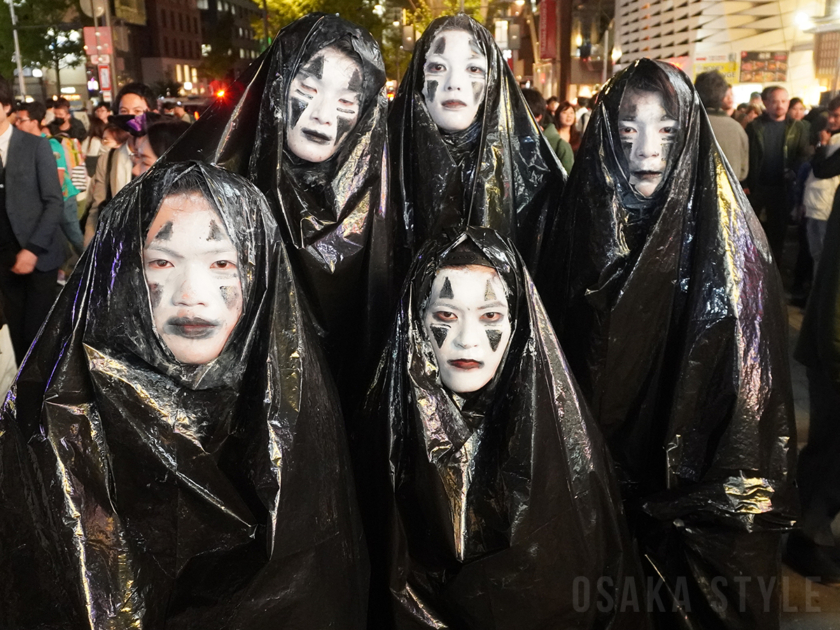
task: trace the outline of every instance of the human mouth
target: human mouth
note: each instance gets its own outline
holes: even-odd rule
[[[470,370],[479,369],[484,366],[483,362],[473,360],[465,359],[460,359],[458,360],[452,360],[448,361],[449,365],[461,370]]]
[[[658,171],[641,171],[634,171],[633,174],[636,179],[643,181],[651,181],[662,178],[662,172]]]
[[[175,317],[167,320],[165,327],[165,332],[190,339],[201,339],[208,338],[214,335],[220,323],[206,320],[202,318],[184,317]]]
[[[301,133],[310,141],[315,143],[324,145],[328,144],[332,142],[332,138],[325,134],[309,129],[302,129]]]
[[[441,106],[445,109],[456,110],[468,107],[465,102],[458,100],[452,99],[443,102]]]

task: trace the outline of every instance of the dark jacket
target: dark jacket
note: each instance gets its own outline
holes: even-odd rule
[[[87,131],[82,122],[71,115],[69,129],[61,131],[60,125],[52,122],[49,126],[50,134],[54,136],[60,133],[64,133],[70,137],[82,141],[87,137]]]
[[[44,138],[22,132],[13,127],[6,163],[5,174],[6,208],[16,238],[23,248],[28,249],[39,257],[35,267],[40,271],[49,271],[57,268],[63,263],[65,253],[63,238],[57,229],[63,213],[63,199],[55,160],[49,142]]]
[[[794,354],[794,358],[807,367],[821,371],[840,386],[840,214],[837,210],[840,199],[835,195],[832,211],[827,222],[821,262],[818,267]],[[818,179],[826,179],[840,175],[840,150],[826,157],[826,147],[819,147],[811,163],[814,174]]]
[[[809,130],[800,122],[787,118],[785,122],[785,142],[784,146],[785,154],[785,170],[793,173],[797,172],[800,165],[810,157]],[[746,188],[753,192],[755,188],[760,186],[759,181],[764,159],[764,140],[765,126],[769,120],[769,116],[765,113],[747,126],[746,130],[749,141],[749,171],[746,181]]]

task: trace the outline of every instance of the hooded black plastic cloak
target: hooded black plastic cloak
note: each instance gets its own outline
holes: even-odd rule
[[[600,432],[593,427],[523,262],[507,240],[488,229],[468,228],[466,233],[449,229],[424,247],[405,284],[393,332],[366,405],[368,433],[388,442],[380,448],[373,475],[380,501],[368,540],[380,540],[390,587],[390,604],[382,592],[374,593],[373,605],[391,611],[370,627],[526,630],[541,628],[647,628],[642,602],[621,612],[617,603],[626,587],[637,588],[637,561],[628,541],[618,490]],[[436,357],[422,326],[424,305],[437,271],[451,251],[467,239],[476,245],[505,283],[513,330],[505,358],[492,381],[476,393],[462,397],[451,393],[440,382]],[[596,584],[616,599],[613,606],[595,607]],[[386,591],[382,574],[371,586]]]
[[[511,71],[490,33],[469,16],[459,15],[435,19],[419,40],[389,116],[389,138],[392,163],[390,193],[397,223],[398,257],[403,274],[427,240],[449,227],[481,226],[491,228],[513,241],[533,275],[536,269],[547,225],[558,208],[566,178],[565,173],[534,119]],[[475,123],[465,131],[454,134],[443,134],[431,117],[422,95],[425,58],[436,35],[444,29],[460,29],[471,33],[487,58],[485,97]]]
[[[0,615],[3,628],[271,629],[356,628],[364,627],[367,567],[338,403],[317,342],[300,309],[294,277],[264,197],[244,179],[215,167],[189,163],[154,169],[125,189],[111,202],[96,237],[72,275],[26,359],[3,409],[0,442]],[[184,176],[196,177],[237,247],[244,300],[242,314],[219,357],[203,366],[177,363],[154,329],[142,261],[144,237],[166,192]]]
[[[790,525],[797,508],[792,488],[796,447],[787,347],[787,322],[780,279],[762,230],[715,138],[692,84],[679,70],[667,64],[642,59],[614,78],[601,93],[576,160],[551,253],[559,256],[543,269],[554,270],[555,286],[549,311],[577,379],[610,446],[635,535],[639,538],[650,571],[665,579],[665,608],[678,607],[681,621],[663,621],[663,628],[778,628],[778,533]],[[642,197],[630,186],[617,125],[619,106],[629,83],[647,79],[667,85],[678,103],[678,136],[669,173],[651,197]],[[751,576],[741,587],[737,576]]]
[[[386,105],[384,64],[377,44],[366,30],[336,16],[315,13],[306,16],[280,31],[271,47],[208,110],[164,157],[169,161],[202,159],[248,177],[268,198],[301,287],[327,349],[334,372],[346,374],[371,357],[353,358],[368,349],[378,355],[396,297],[392,277],[392,237],[386,210]],[[341,40],[350,45],[362,67],[362,98],[357,125],[348,134],[335,155],[321,163],[306,162],[291,154],[284,144],[290,82],[313,54]]]

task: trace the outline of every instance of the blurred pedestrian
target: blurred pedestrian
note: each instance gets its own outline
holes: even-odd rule
[[[93,117],[91,123],[87,137],[82,144],[82,150],[85,155],[85,163],[89,177],[94,177],[100,153],[104,152],[104,148],[102,142],[107,122],[103,122],[99,117]]]
[[[561,104],[557,109],[555,115],[555,122],[559,136],[571,146],[573,153],[576,153],[580,145],[581,139],[581,135],[576,126],[576,118],[574,105],[567,101]]]
[[[0,293],[18,365],[20,363],[48,313],[56,296],[58,269],[64,260],[65,246],[57,232],[63,213],[63,199],[54,157],[47,140],[13,128],[7,120],[12,108],[13,94],[11,87],[5,79],[0,78],[0,214]]]
[[[727,90],[724,97],[722,101],[722,108],[726,115],[731,117],[735,111],[735,102],[733,90],[731,85],[727,83]]]
[[[110,104],[106,102],[101,102],[93,109],[94,118],[96,118],[107,124],[110,113]]]
[[[188,123],[193,123],[195,119],[188,113],[186,111],[181,101],[179,101],[174,104],[173,112],[175,117],[178,119]]]
[[[733,118],[746,130],[747,125],[760,116],[763,112],[759,107],[746,103],[738,106],[735,113],[733,114]]]
[[[572,148],[566,141],[562,139],[558,133],[550,115],[547,111],[546,102],[538,91],[533,89],[525,88],[522,92],[530,109],[535,119],[542,129],[543,134],[560,161],[567,173],[570,173],[573,165],[574,159]]]
[[[172,119],[167,117],[152,121],[145,129],[145,134],[137,137],[134,142],[134,148],[131,155],[133,167],[131,172],[133,179],[146,173],[161,155],[166,152],[189,127],[189,123],[178,119]]]
[[[70,102],[66,99],[62,97],[57,99],[53,103],[53,108],[54,118],[48,125],[50,135],[55,136],[62,133],[71,138],[81,141],[86,137],[87,132],[83,123],[74,117],[70,110]]]
[[[762,93],[765,109],[764,113],[745,128],[749,139],[749,170],[746,185],[752,206],[760,218],[777,265],[781,265],[786,231],[792,207],[790,203],[790,189],[794,186],[799,166],[811,156],[807,130],[800,122],[787,117],[789,98],[787,90],[779,86],[768,86]]]
[[[558,97],[554,96],[550,96],[546,101],[546,110],[549,115],[553,117],[556,111],[560,104]]]
[[[744,181],[747,177],[749,166],[749,141],[746,133],[739,123],[726,114],[724,101],[727,94],[731,89],[722,74],[716,71],[708,71],[696,76],[695,85],[701,101],[704,106],[717,142],[732,167],[739,182]]]
[[[788,116],[794,120],[802,121],[807,113],[807,109],[802,99],[798,97],[795,97],[790,100],[788,112]]]

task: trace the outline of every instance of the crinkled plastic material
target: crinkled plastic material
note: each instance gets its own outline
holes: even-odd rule
[[[362,429],[370,455],[363,462],[360,478],[367,481],[368,539],[379,541],[373,557],[371,628],[449,628],[484,630],[534,630],[538,628],[647,628],[647,616],[642,607],[626,610],[585,601],[583,589],[600,587],[617,600],[626,587],[638,588],[638,563],[627,536],[618,490],[600,432],[593,426],[523,262],[509,242],[486,228],[468,228],[466,232],[447,230],[422,250],[404,287],[392,336],[367,399]],[[466,238],[477,244],[507,286],[513,331],[505,359],[489,384],[474,394],[459,396],[442,386],[434,350],[422,327],[422,309],[442,260]]]
[[[272,216],[261,193],[240,177],[197,162],[155,168],[128,186],[110,203],[96,236],[65,287],[23,365],[3,409],[0,436],[0,626],[11,629],[60,628],[212,629],[229,630],[340,628],[364,628],[367,591],[367,561],[349,467],[344,428],[338,401],[317,341],[296,298],[299,292]],[[198,176],[238,250],[244,302],[241,316],[217,359],[203,365],[179,364],[154,329],[142,259],[145,234],[167,189],[187,174]]]
[[[327,350],[329,360],[340,383],[354,378],[359,366],[376,360],[395,300],[392,259],[393,231],[386,209],[387,155],[385,151],[387,103],[384,67],[378,45],[366,30],[334,15],[314,14],[304,17],[280,31],[272,45],[184,135],[165,156],[168,161],[205,160],[247,177],[268,197],[306,301]],[[321,163],[304,162],[290,153],[284,141],[290,83],[299,69],[313,54],[340,40],[349,43],[362,64],[363,97],[357,123],[333,157]]]
[[[397,255],[402,270],[400,279],[426,241],[449,227],[481,226],[491,228],[512,240],[534,274],[547,229],[558,207],[566,179],[566,174],[533,118],[516,80],[490,33],[473,19],[463,15],[436,18],[417,42],[415,51],[389,115],[389,130],[392,165],[390,194],[397,224]],[[456,134],[443,134],[432,119],[422,94],[425,58],[434,38],[441,30],[454,28],[469,31],[487,58],[486,84],[484,102],[472,127]]]
[[[662,628],[778,628],[778,538],[798,511],[794,487],[796,443],[787,344],[787,322],[781,282],[763,232],[715,138],[697,94],[686,76],[668,64],[642,59],[611,80],[600,95],[575,162],[552,244],[551,274],[538,284],[553,301],[546,302],[573,371],[610,446],[635,535],[651,572],[666,581],[667,610],[677,609],[676,619],[662,620]],[[650,198],[642,197],[630,186],[617,125],[619,106],[629,81],[658,74],[674,89],[679,106],[679,138],[670,175]]]

